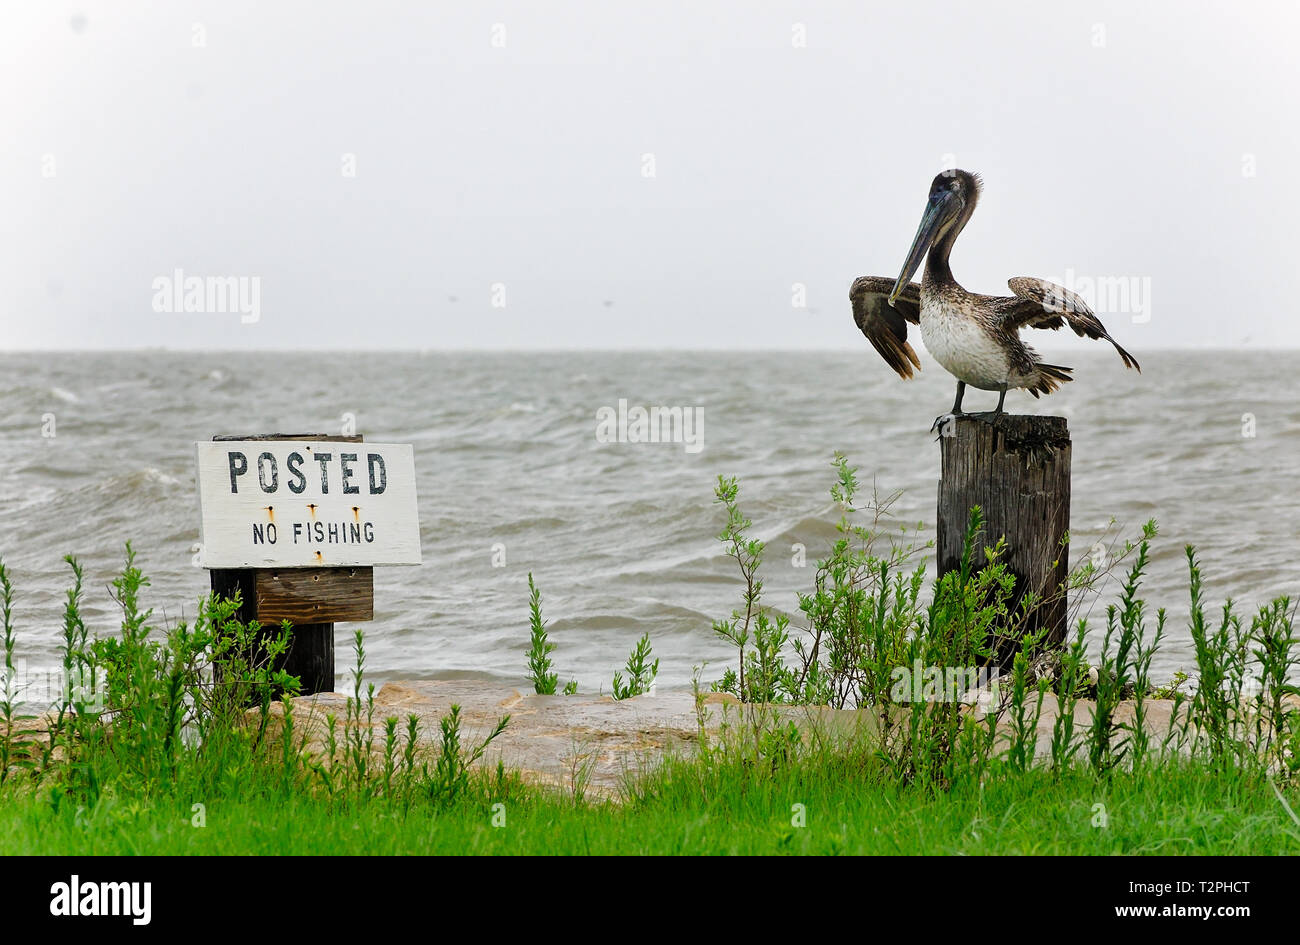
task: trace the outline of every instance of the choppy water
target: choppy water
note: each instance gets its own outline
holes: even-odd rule
[[[738,580],[713,537],[722,523],[711,493],[717,474],[742,476],[743,506],[772,548],[766,578],[770,601],[795,612],[794,590],[811,584],[815,559],[832,537],[829,459],[842,449],[883,492],[901,490],[898,521],[923,522],[932,537],[939,451],[926,430],[951,401],[952,380],[929,361],[918,382],[901,383],[867,347],[855,353],[241,354],[137,353],[0,356],[0,552],[16,579],[20,654],[31,668],[53,665],[67,571],[60,558],[74,552],[86,566],[91,630],[111,632],[114,613],[106,590],[130,538],[152,580],[150,603],[169,617],[192,614],[207,574],[190,564],[199,538],[192,442],[219,433],[337,431],[346,412],[369,441],[415,444],[424,566],[376,570],[376,620],[367,627],[369,660],[376,679],[471,675],[521,681],[528,635],[526,573],[533,571],[543,592],[560,673],[590,691],[605,686],[641,632],[649,631],[661,663],[661,685],[685,686],[694,665],[709,662],[706,678],[718,676],[730,655],[708,628],[738,602]],[[1074,437],[1072,530],[1076,560],[1115,522],[1128,535],[1153,516],[1162,528],[1147,586],[1150,602],[1170,609],[1170,639],[1156,661],[1157,676],[1191,665],[1182,544],[1200,547],[1210,594],[1252,604],[1299,589],[1300,353],[1142,353],[1145,374],[1127,373],[1111,354],[1070,355],[1078,381],[1044,401],[1010,394],[1009,410],[1067,414]],[[596,412],[622,399],[632,404],[703,407],[703,450],[691,454],[680,444],[598,443]],[[793,567],[791,548],[797,541],[808,548],[808,568]],[[966,408],[991,409],[992,396],[972,390]],[[339,672],[351,666],[341,632]],[[504,545],[505,567],[493,567],[496,545]],[[1246,414],[1254,415],[1254,437],[1242,435]]]

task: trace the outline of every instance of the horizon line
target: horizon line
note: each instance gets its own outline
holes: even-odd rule
[[[156,346],[123,346],[115,347],[64,348],[20,347],[0,349],[0,356],[14,354],[48,354],[52,355],[130,353],[221,354],[231,355],[305,353],[318,354],[350,353],[387,354],[624,354],[640,353],[741,354],[764,353],[797,354],[851,354],[863,349],[855,347],[831,348],[807,347],[687,347],[683,346],[641,347],[366,347],[353,346],[333,347],[309,347],[213,348]],[[1201,346],[1179,346],[1129,347],[1136,353],[1219,353],[1300,352],[1300,344],[1290,345]],[[1061,352],[1073,356],[1109,353],[1100,349],[1095,351],[1075,346],[1048,346],[1040,344],[1035,347],[1041,352]]]

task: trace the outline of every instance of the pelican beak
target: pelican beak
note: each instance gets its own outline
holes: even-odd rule
[[[888,298],[888,302],[892,306],[920,265],[938,233],[961,209],[960,199],[946,189],[932,192],[908,255],[893,289]]]

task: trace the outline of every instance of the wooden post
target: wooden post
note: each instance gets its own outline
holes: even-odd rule
[[[242,602],[238,617],[243,622],[255,620],[268,627],[287,619],[293,624],[289,649],[277,667],[301,679],[303,695],[333,691],[335,678],[334,622],[373,620],[373,569],[368,567],[326,567],[318,568],[251,568],[210,570],[212,592],[228,598],[238,589]],[[320,434],[213,436],[213,441],[286,440],[340,442],[363,442],[363,437]]]
[[[937,559],[939,575],[960,567],[963,542],[972,506],[980,506],[984,520],[983,533],[975,548],[975,562],[984,562],[983,547],[1006,537],[1005,563],[1017,581],[1012,603],[1018,607],[1024,594],[1032,591],[1044,602],[1034,610],[1025,631],[1047,627],[1046,645],[1059,645],[1066,637],[1067,602],[1062,588],[1069,574],[1068,545],[1063,543],[1069,527],[1071,442],[1065,417],[1004,415],[993,421],[963,416],[944,423],[941,438],[941,477],[938,488]],[[1018,646],[1018,640],[998,641],[997,664],[1006,667]]]

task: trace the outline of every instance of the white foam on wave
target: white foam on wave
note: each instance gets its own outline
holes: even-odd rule
[[[146,467],[143,471],[146,480],[168,486],[180,484],[180,480],[163,472],[157,468],[151,467]]]

